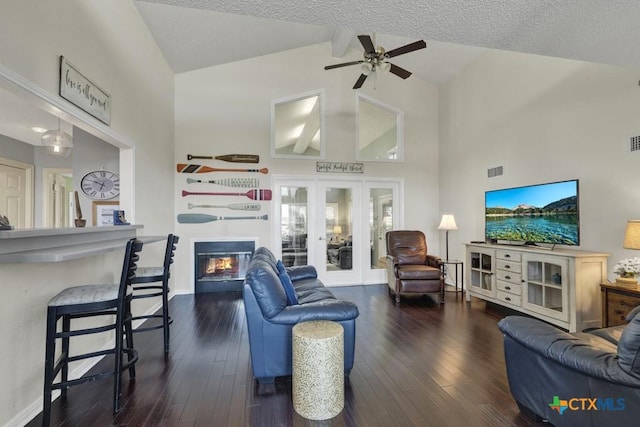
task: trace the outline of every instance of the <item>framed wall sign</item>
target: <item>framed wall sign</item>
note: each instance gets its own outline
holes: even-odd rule
[[[110,226],[114,225],[113,218],[113,214],[114,210],[119,210],[119,201],[92,201],[92,214],[93,226]]]
[[[109,94],[78,71],[64,56],[60,56],[60,96],[94,117],[106,124],[110,126],[110,113],[111,103]]]

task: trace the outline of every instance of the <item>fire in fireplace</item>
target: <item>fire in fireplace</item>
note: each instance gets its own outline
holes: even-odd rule
[[[244,251],[246,252],[228,253],[230,252],[218,253],[201,253],[197,254],[200,261],[200,267],[197,276],[198,280],[211,281],[233,279],[240,280],[244,280],[244,275],[253,251]]]
[[[228,241],[195,242],[194,246],[195,256],[195,293],[216,292],[241,291],[243,283],[249,262],[255,249],[255,241]]]

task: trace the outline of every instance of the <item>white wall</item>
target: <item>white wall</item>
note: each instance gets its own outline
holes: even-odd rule
[[[356,96],[352,87],[360,72],[358,66],[326,71],[322,67],[338,61],[331,58],[331,48],[329,42],[307,47],[176,75],[176,162],[195,163],[218,167],[235,167],[230,163],[208,161],[188,162],[186,155],[217,155],[231,153],[259,154],[261,159],[259,167],[269,167],[270,174],[260,176],[262,188],[270,188],[270,175],[288,175],[328,176],[315,173],[315,160],[270,159],[270,110],[271,100],[324,88],[326,95],[326,161],[355,162],[356,128],[355,118]],[[431,251],[438,252],[437,227],[440,212],[438,206],[438,93],[436,87],[415,77],[404,80],[390,74],[379,78],[374,90],[368,81],[361,91],[405,112],[405,162],[397,164],[369,162],[365,164],[365,177],[404,177],[405,213],[405,227],[424,230],[431,239]],[[270,243],[271,218],[268,223],[264,221],[221,221],[203,224],[176,224],[176,231],[186,246],[190,239],[219,236],[258,237],[260,245],[269,247]],[[195,188],[195,184],[187,187],[185,174],[175,174],[175,214],[188,212],[187,203],[230,203],[249,200],[245,198],[212,196],[208,198],[181,197],[181,190]],[[176,264],[177,292],[192,291],[190,256],[186,251],[178,251]],[[271,213],[271,202],[263,202],[263,213]],[[234,176],[211,173],[200,177]],[[362,53],[354,51],[350,55],[356,60]],[[226,191],[216,186],[211,186],[210,191]],[[229,213],[212,211],[211,214],[224,215]],[[345,62],[353,58],[342,58]],[[335,175],[338,179],[346,175]]]
[[[463,243],[472,240],[484,240],[484,192],[488,190],[569,179],[580,179],[581,249],[610,252],[609,277],[613,281],[612,267],[618,259],[638,254],[621,248],[627,219],[640,218],[639,168],[640,152],[629,152],[629,136],[640,133],[640,93],[637,70],[502,51],[488,51],[442,88],[440,102],[440,200],[442,209],[455,214],[459,230],[450,233],[450,251],[454,257],[462,259],[464,252]],[[487,169],[504,165],[504,175],[487,179]]]
[[[166,234],[173,231],[174,212],[172,196],[174,163],[173,142],[173,75],[130,0],[62,0],[53,2],[46,0],[3,0],[0,16],[0,65],[21,76],[53,98],[58,96],[59,56],[64,55],[88,77],[109,92],[112,98],[112,121],[108,131],[135,147],[124,155],[135,161],[135,174],[121,170],[125,190],[135,202],[135,222],[144,225],[144,234]],[[0,350],[0,383],[5,385],[0,391],[0,425],[22,425],[41,410],[43,374],[46,302],[64,287],[77,284],[110,281],[119,276],[123,253],[115,253],[66,263],[28,265],[18,264],[0,265],[3,299],[0,315],[0,338],[5,345]],[[164,246],[156,243],[143,252],[143,260],[161,261]],[[97,121],[87,115],[86,122],[90,124]]]

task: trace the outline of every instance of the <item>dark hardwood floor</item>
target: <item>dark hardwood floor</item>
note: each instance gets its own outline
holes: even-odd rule
[[[59,398],[53,403],[52,426],[298,426],[321,425],[344,426],[530,426],[536,424],[520,414],[510,394],[506,376],[501,335],[496,326],[501,314],[486,308],[483,301],[463,302],[461,294],[447,293],[445,306],[440,306],[423,297],[403,300],[400,306],[395,306],[384,285],[331,288],[337,297],[351,300],[359,306],[355,364],[345,389],[345,408],[336,418],[322,422],[306,420],[293,411],[290,378],[279,378],[270,394],[258,389],[251,372],[246,322],[241,295],[236,293],[175,296],[170,302],[173,321],[171,332],[171,353],[166,361],[163,354],[161,330],[134,335],[140,355],[135,382],[124,375],[123,409],[116,416],[111,413],[112,380],[104,380],[71,388],[65,401]],[[39,415],[27,425],[39,426],[42,419]]]

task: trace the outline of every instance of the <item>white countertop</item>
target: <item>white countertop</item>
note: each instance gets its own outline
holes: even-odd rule
[[[9,230],[0,231],[0,263],[28,263],[59,262],[95,256],[111,251],[123,249],[129,239],[136,237],[145,243],[149,243],[166,240],[166,236],[137,236],[137,230],[142,229],[143,225],[126,225],[122,226],[89,227],[77,228],[44,228]]]

